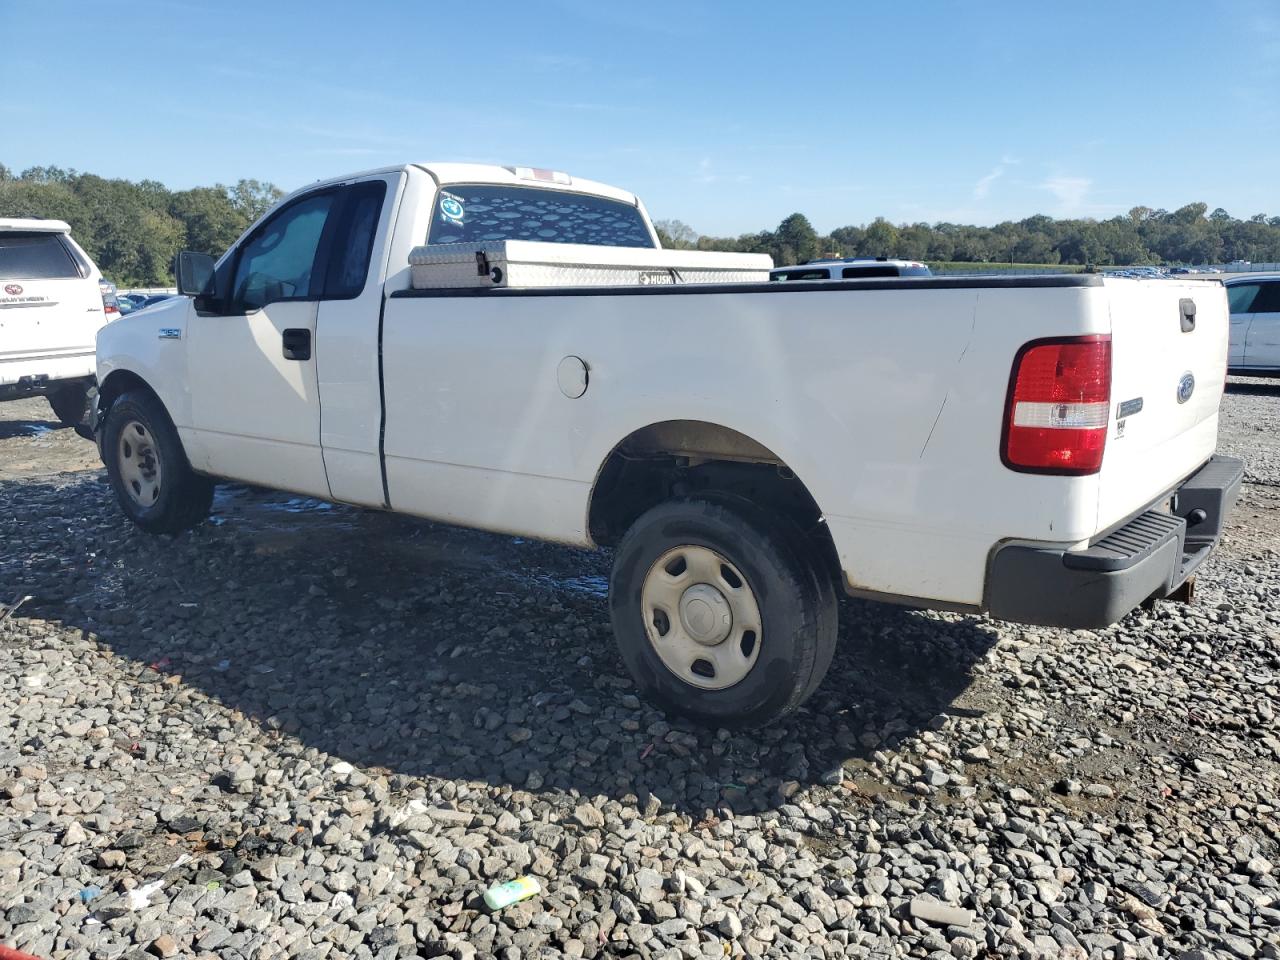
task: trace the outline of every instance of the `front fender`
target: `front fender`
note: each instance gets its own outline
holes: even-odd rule
[[[194,315],[193,301],[187,297],[176,297],[122,318],[101,328],[97,336],[97,373],[100,393],[110,395],[113,376],[126,373],[141,380],[158,396],[176,427],[182,429],[192,426],[192,407],[189,387],[186,343],[189,325]]]

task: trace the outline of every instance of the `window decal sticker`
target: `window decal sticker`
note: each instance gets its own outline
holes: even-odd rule
[[[461,199],[442,190],[439,207],[442,216],[446,222],[463,225],[465,221],[465,209]]]

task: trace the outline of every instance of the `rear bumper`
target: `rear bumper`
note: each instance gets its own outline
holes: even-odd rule
[[[80,384],[87,385],[95,382],[92,375],[53,377],[46,375],[23,375],[12,382],[0,383],[0,401],[5,401],[44,396],[55,392],[68,386]]]
[[[985,607],[992,617],[1016,622],[1073,628],[1097,628],[1113,624],[1147,599],[1167,597],[1188,581],[1215,547],[1238,494],[1244,471],[1243,460],[1216,455],[1174,492],[1172,513],[1149,510],[1137,515],[1082,552],[1021,545],[1008,545],[995,550],[988,568]]]

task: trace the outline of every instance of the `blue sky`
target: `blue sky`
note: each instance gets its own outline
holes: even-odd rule
[[[1139,204],[1171,208],[1199,199],[1239,216],[1280,211],[1280,0],[1055,3],[955,2],[792,4],[530,0],[521,3],[239,2],[1,0],[0,161],[13,169],[50,164],[181,188],[253,177],[293,189],[319,177],[409,160],[468,160],[552,167],[635,190],[656,218],[679,218],[703,233],[730,234],[772,227],[793,210],[805,213],[821,231],[874,218],[989,223],[1036,214],[1104,217]]]

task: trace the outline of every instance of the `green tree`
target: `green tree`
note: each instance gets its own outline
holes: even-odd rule
[[[772,251],[774,256],[775,263],[803,263],[818,257],[822,251],[817,233],[809,221],[803,214],[793,213],[782,221],[773,235]]]
[[[883,217],[878,217],[865,229],[862,247],[863,254],[870,256],[891,256],[897,248],[899,240],[899,234],[897,229]]]
[[[673,249],[696,249],[698,244],[699,236],[695,230],[679,220],[667,219],[655,221],[654,226],[664,248]]]
[[[183,249],[219,256],[237,239],[251,221],[247,213],[234,205],[225,187],[217,186],[190,189],[173,194],[168,213],[184,225]]]
[[[246,225],[255,221],[283,196],[283,191],[272,184],[259,181],[255,179],[241,179],[228,191],[232,205],[245,219]]]

